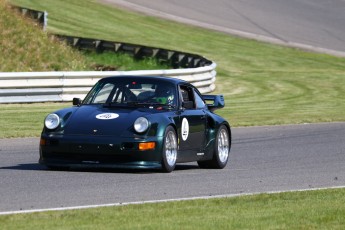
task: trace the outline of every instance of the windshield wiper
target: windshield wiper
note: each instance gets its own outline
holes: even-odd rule
[[[142,103],[134,101],[131,101],[123,103],[115,102],[108,102],[103,104],[104,107],[129,107],[144,106],[151,105],[151,103]]]
[[[161,107],[165,108],[172,109],[176,108],[176,106],[168,104],[165,104],[153,102],[140,102],[135,101],[131,102],[127,102],[127,104],[135,106],[143,106],[151,108],[152,107]]]
[[[106,103],[102,106],[107,107],[133,107],[140,106],[152,108],[155,107],[161,107],[165,108],[172,109],[176,108],[176,106],[168,104],[157,103],[153,102],[146,102],[128,101],[130,102],[122,103],[112,102]]]
[[[128,107],[128,105],[126,104],[115,102],[106,102],[108,103],[104,103],[103,106],[104,107]]]
[[[166,108],[166,107],[170,109],[172,109],[176,108],[176,106],[169,104],[155,103],[150,103],[151,106],[161,107]]]

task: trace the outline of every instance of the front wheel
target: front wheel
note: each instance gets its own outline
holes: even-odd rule
[[[214,152],[213,157],[211,160],[207,161],[199,161],[198,163],[199,167],[204,168],[212,168],[221,169],[225,167],[228,161],[231,145],[231,133],[230,133],[225,125],[222,125],[218,130],[215,142]]]
[[[165,131],[163,147],[162,160],[162,168],[164,172],[171,172],[175,169],[177,156],[177,138],[175,130],[172,126],[168,126]]]

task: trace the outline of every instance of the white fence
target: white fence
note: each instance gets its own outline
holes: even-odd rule
[[[4,72],[0,73],[0,103],[19,103],[44,102],[55,101],[53,102],[71,101],[75,97],[83,98],[90,89],[99,79],[110,76],[128,76],[132,75],[139,76],[164,76],[182,79],[191,83],[199,89],[201,93],[207,93],[212,91],[215,89],[216,65],[213,61],[211,65],[195,68],[160,70],[134,71],[90,71],[68,72],[21,72],[17,73],[13,72]]]

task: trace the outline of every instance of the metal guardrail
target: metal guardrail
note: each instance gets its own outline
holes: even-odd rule
[[[99,53],[105,52],[105,51],[117,53],[125,53],[130,55],[136,59],[151,58],[155,58],[160,62],[168,65],[175,69],[178,68],[193,68],[207,66],[212,64],[212,62],[204,57],[194,54],[172,50],[170,50],[159,48],[140,45],[122,42],[110,41],[102,40],[98,39],[86,38],[70,36],[58,35],[54,35],[61,40],[66,41],[68,45],[81,49],[94,50]]]
[[[191,54],[183,52],[120,42],[107,41],[96,39],[57,35],[56,36],[60,39],[65,41],[70,45],[80,49],[91,49],[97,52],[102,52],[106,51],[127,53],[135,58],[140,59],[148,57],[155,58],[161,62],[168,64],[175,69],[159,70],[131,71],[89,71],[67,72],[6,72],[0,73],[0,103],[16,103],[45,102],[52,101],[56,102],[63,101],[70,101],[75,97],[83,98],[90,89],[99,79],[109,76],[127,76],[131,75],[144,76],[162,76],[178,78],[188,81],[197,87],[201,93],[205,93],[212,92],[215,88],[216,71],[215,70],[217,64],[199,55]],[[47,14],[42,12],[20,8],[21,13],[30,15],[41,23],[46,25],[47,19]]]
[[[38,72],[0,73],[0,103],[28,103],[26,102],[71,101],[75,97],[83,98],[93,85],[101,78],[111,76],[127,76],[131,75],[142,76],[162,76],[178,78],[188,81],[197,87],[201,93],[207,93],[213,91],[215,88],[215,81],[216,71],[215,73],[216,64],[214,63],[208,66],[191,69],[157,70],[135,71],[89,71],[67,72]]]

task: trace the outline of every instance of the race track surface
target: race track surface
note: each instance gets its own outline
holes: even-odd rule
[[[199,169],[195,163],[179,165],[170,175],[158,171],[128,170],[92,170],[50,171],[38,164],[38,138],[8,139],[0,139],[0,193],[1,197],[0,212],[90,205],[155,200],[208,196],[277,191],[341,186],[345,186],[345,123],[318,124],[283,126],[240,128],[233,128],[233,144],[230,157],[230,161],[226,168],[222,170]]]
[[[314,49],[317,51],[337,54],[345,57],[345,0],[262,0],[258,1],[250,0],[175,0],[177,1],[166,0],[98,0],[107,4],[114,4],[152,15],[221,31],[242,36],[270,42],[309,49]]]

